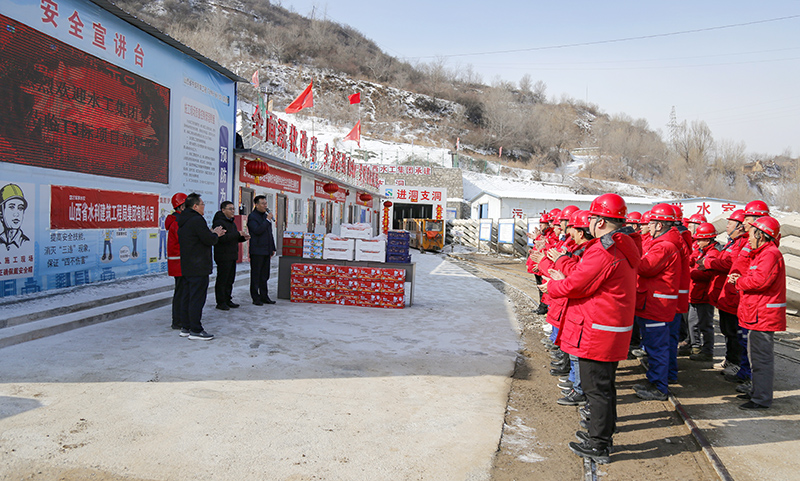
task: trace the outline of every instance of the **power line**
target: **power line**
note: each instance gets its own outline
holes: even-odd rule
[[[446,58],[472,56],[489,55],[524,52],[548,50],[597,45],[623,42],[666,37],[733,28],[748,26],[759,24],[774,22],[799,18],[800,14],[794,15],[734,24],[665,33],[605,40],[577,43],[516,49],[481,52],[441,55],[410,57],[402,57],[405,59],[418,58],[416,59],[431,58]]]

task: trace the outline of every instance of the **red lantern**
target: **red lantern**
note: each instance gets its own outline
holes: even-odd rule
[[[387,200],[383,204],[384,207],[388,209],[390,207],[393,205],[392,202]]]
[[[265,162],[259,159],[257,159],[248,161],[245,170],[251,175],[255,176],[255,183],[259,182],[260,177],[266,175],[269,171],[269,165]]]
[[[366,203],[372,200],[372,196],[370,194],[366,193],[361,193],[359,197],[361,201]]]
[[[331,198],[334,198],[334,194],[339,191],[339,187],[337,184],[332,182],[329,182],[323,185],[323,191],[329,194],[330,194]]]

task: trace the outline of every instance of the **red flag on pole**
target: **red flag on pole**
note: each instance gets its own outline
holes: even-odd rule
[[[257,90],[259,87],[259,72],[260,71],[256,70],[253,75],[251,81],[251,82],[255,87]]]
[[[360,147],[360,120],[359,120],[347,136],[345,136],[343,140],[349,140],[356,141],[359,147]]]
[[[305,108],[309,107],[313,107],[313,94],[312,90],[313,80],[306,88],[285,110],[286,113],[296,113]]]
[[[359,92],[349,96],[349,103],[352,104],[356,104],[360,103],[360,92]]]

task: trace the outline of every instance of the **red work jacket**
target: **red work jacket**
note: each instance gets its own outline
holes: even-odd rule
[[[570,238],[570,242],[567,246],[567,254],[557,259],[555,264],[549,258],[545,259],[550,263],[551,267],[561,272],[566,276],[573,272],[578,264],[581,255],[583,254],[586,243],[578,245]],[[562,315],[567,303],[567,298],[553,298],[548,296],[550,301],[546,318],[546,321],[555,327],[560,329],[561,325]]]
[[[167,252],[168,272],[169,276],[176,277],[182,277],[180,259],[180,246],[178,238],[178,234],[177,211],[165,218],[165,227],[168,231],[167,246]]]
[[[659,236],[652,239],[649,248],[642,257],[638,270],[638,278],[636,298],[636,316],[653,321],[670,322],[674,319],[678,306],[680,279],[681,273],[680,254],[677,246],[679,242],[683,242],[676,229],[671,229]]]
[[[739,260],[742,250],[746,248],[749,253],[748,240],[748,235],[744,234],[728,242],[723,248],[719,255],[705,261],[704,265],[706,269],[716,271],[716,275],[722,277],[714,280],[714,285],[720,288],[718,296],[715,298],[711,297],[712,305],[725,312],[736,315],[738,310],[739,300],[739,296],[738,292],[734,286],[727,282],[727,275],[733,271],[734,262],[737,262],[737,269],[740,269],[743,261]]]
[[[553,299],[565,297],[569,300],[562,316],[563,320],[560,335],[560,346],[563,351],[582,358],[606,362],[616,362],[627,358],[632,328],[635,303],[636,271],[641,260],[640,235],[615,231],[588,242],[578,264],[566,279],[550,281],[548,290]]]
[[[774,243],[767,243],[747,254],[750,259],[749,267],[736,282],[736,287],[740,294],[740,302],[738,308],[739,325],[749,330],[764,331],[786,331],[786,281],[785,264],[782,253]]]
[[[705,263],[720,254],[718,243],[712,242],[704,249],[697,246],[693,252],[690,262],[691,276],[690,293],[689,297],[692,304],[711,304],[711,293],[715,291],[714,282],[717,277],[714,271],[702,270],[697,267],[697,261],[702,258]]]

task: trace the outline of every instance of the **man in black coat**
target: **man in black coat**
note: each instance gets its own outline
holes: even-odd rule
[[[217,266],[217,276],[215,286],[216,308],[222,310],[239,307],[239,304],[232,302],[232,289],[235,278],[236,264],[238,257],[238,244],[249,239],[250,235],[243,231],[239,232],[234,222],[234,217],[236,210],[234,204],[229,201],[223,201],[220,206],[220,210],[215,215],[212,222],[212,228],[220,226],[225,230],[225,234],[220,237],[218,242],[214,249],[214,260]]]
[[[261,195],[254,197],[254,211],[249,214],[247,223],[250,236],[249,251],[251,267],[251,275],[250,292],[254,305],[273,304],[276,303],[268,297],[267,284],[270,274],[270,261],[276,252],[276,248],[272,231],[271,214],[268,210],[266,196]]]
[[[192,193],[186,198],[184,211],[178,216],[178,235],[180,247],[181,265],[181,273],[184,278],[185,288],[183,294],[182,308],[184,312],[183,318],[188,325],[188,329],[181,331],[181,336],[188,337],[192,340],[210,340],[215,337],[204,330],[201,323],[202,311],[207,295],[209,276],[212,271],[212,247],[218,243],[219,237],[225,234],[225,230],[219,226],[210,231],[203,216],[205,204],[198,194]]]

